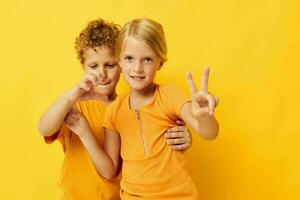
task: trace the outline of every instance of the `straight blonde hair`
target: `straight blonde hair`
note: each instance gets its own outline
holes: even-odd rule
[[[135,19],[131,21],[130,21],[123,26],[119,34],[119,36],[116,43],[116,53],[115,55],[118,60],[127,40],[129,37],[133,37],[143,42],[147,45],[152,49],[153,49],[162,62],[161,65],[166,61],[167,61],[167,48],[165,36],[163,28],[163,26],[157,22],[151,19],[145,18],[138,18],[140,19]]]

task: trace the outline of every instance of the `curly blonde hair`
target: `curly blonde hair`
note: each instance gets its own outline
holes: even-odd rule
[[[78,37],[76,38],[75,43],[75,47],[77,54],[78,59],[80,60],[81,64],[84,64],[84,55],[87,49],[92,48],[103,46],[107,46],[108,47],[114,51],[115,49],[116,42],[119,34],[120,28],[120,26],[116,24],[104,21],[104,20],[100,18],[89,22],[86,28],[82,30]]]

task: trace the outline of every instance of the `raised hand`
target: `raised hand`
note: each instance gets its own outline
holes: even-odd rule
[[[192,99],[191,104],[191,113],[194,118],[199,119],[207,117],[213,115],[215,109],[218,103],[218,98],[208,92],[209,69],[207,66],[204,70],[202,77],[201,84],[201,89],[197,90],[196,86],[193,79],[192,74],[188,72],[186,77],[191,94]]]
[[[100,73],[96,71],[90,71],[86,73],[81,81],[73,88],[69,91],[68,96],[69,99],[77,101],[78,100],[87,100],[94,99],[96,96],[98,99],[102,99],[104,100],[108,98],[106,96],[95,93],[93,89],[98,83],[98,81],[100,78]]]

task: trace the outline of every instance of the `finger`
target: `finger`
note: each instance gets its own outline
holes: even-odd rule
[[[70,115],[69,115],[65,118],[64,122],[65,120],[65,123],[69,125],[73,125],[75,122],[74,118]]]
[[[215,100],[212,95],[208,94],[207,97],[208,104],[209,108],[209,114],[212,115],[214,111],[215,107]]]
[[[181,120],[176,120],[176,124],[180,126],[184,126],[185,124],[185,122]]]
[[[192,95],[196,93],[197,92],[197,88],[196,87],[191,73],[189,72],[187,72],[186,77],[190,91]]]
[[[96,76],[92,73],[91,72],[87,74],[85,78],[85,82],[89,82],[93,85],[96,85],[97,84],[97,80],[98,80]]]
[[[83,81],[79,83],[79,88],[85,91],[90,91],[91,90],[91,86],[86,83]]]
[[[165,138],[168,139],[183,138],[187,138],[186,136],[188,131],[186,127],[183,127],[185,128],[181,131],[175,132],[168,132],[165,134]]]
[[[171,147],[172,149],[177,151],[184,150],[188,149],[191,145],[190,143],[185,143],[187,144],[176,145],[172,145]]]
[[[189,142],[187,138],[178,138],[176,139],[168,139],[167,142],[168,145],[178,145],[183,144],[191,142],[190,141]]]
[[[214,96],[216,106],[215,104],[215,106],[216,108],[219,103],[219,98],[216,96]]]
[[[206,68],[204,69],[201,81],[201,88],[200,90],[207,93],[208,91],[208,87],[209,73],[209,69],[208,67],[204,67]]]
[[[76,107],[72,107],[69,111],[68,113],[74,113],[79,112],[77,108]]]
[[[209,111],[209,107],[205,106],[207,107],[204,107],[200,108],[197,112],[193,113],[196,115],[194,116],[205,117],[208,115],[209,115],[210,109]]]
[[[177,127],[172,127],[167,130],[168,133],[175,132],[181,132],[186,130],[186,127],[184,126],[175,126]]]

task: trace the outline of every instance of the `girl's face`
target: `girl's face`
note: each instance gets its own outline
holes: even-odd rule
[[[120,57],[119,63],[122,69],[122,73],[124,78],[129,85],[131,90],[142,91],[146,89],[153,84],[156,72],[159,68],[161,64],[161,59],[157,55],[154,50],[144,43],[138,40],[133,37],[129,37],[125,43],[122,51]]]
[[[114,55],[112,51],[109,47],[105,46],[101,46],[101,47],[90,48],[86,50],[85,54],[84,55],[84,68],[85,72],[96,71],[100,72],[100,80],[99,78],[98,83],[99,84],[94,87],[94,92],[98,94],[106,95],[108,96],[115,93],[115,89],[120,77],[120,69],[114,57]]]

